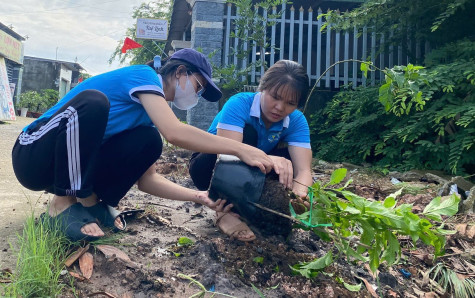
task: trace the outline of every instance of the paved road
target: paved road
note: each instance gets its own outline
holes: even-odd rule
[[[17,238],[17,233],[20,233],[26,216],[31,215],[33,211],[38,215],[46,208],[46,203],[51,195],[40,192],[36,192],[30,191],[19,184],[14,174],[11,161],[11,150],[22,128],[33,121],[33,118],[17,117],[17,121],[12,121],[0,122],[0,269],[10,268],[13,269],[16,261],[9,243],[14,244]]]

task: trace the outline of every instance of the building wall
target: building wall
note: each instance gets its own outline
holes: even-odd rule
[[[25,56],[24,63],[24,67],[22,85],[22,92],[31,91],[40,91],[44,89],[51,89],[58,90],[58,86],[56,86],[55,81],[59,77],[59,73],[61,69],[60,63],[51,62],[47,61],[42,61],[30,59]]]
[[[61,65],[61,68],[59,78],[59,96],[60,100],[71,88],[72,76],[72,71],[64,66],[65,65]]]

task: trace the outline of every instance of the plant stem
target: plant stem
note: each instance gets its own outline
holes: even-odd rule
[[[318,83],[327,72],[335,66],[342,63],[351,62],[357,62],[366,64],[371,67],[374,67],[374,70],[378,70],[382,71],[382,70],[371,63],[370,62],[354,59],[347,59],[349,60],[344,60],[338,61],[333,64],[326,69],[320,76],[316,81],[313,86],[307,97],[304,108],[302,112],[305,113],[307,106],[309,100],[312,94]]]
[[[288,219],[298,224],[304,225],[302,222],[290,216],[276,211],[268,208],[256,203],[252,202],[250,203],[261,209],[272,213]],[[371,247],[356,240],[349,238],[336,235],[335,233],[325,229],[324,232],[325,232],[335,237],[347,240],[348,241],[369,249],[371,249]]]

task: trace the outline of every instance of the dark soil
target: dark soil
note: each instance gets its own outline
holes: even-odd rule
[[[145,208],[144,213],[128,218],[127,232],[120,234],[118,240],[112,240],[110,244],[118,247],[128,255],[133,262],[125,262],[113,257],[108,259],[98,250],[90,249],[94,256],[94,274],[89,280],[74,279],[75,295],[67,285],[64,296],[90,297],[96,295],[105,297],[189,297],[201,291],[198,286],[178,276],[183,274],[199,282],[209,290],[238,297],[260,297],[259,290],[266,297],[372,297],[361,278],[377,288],[377,294],[383,297],[418,297],[414,288],[419,288],[420,271],[430,268],[422,258],[406,253],[400,265],[389,268],[381,265],[378,282],[365,264],[349,263],[341,256],[313,280],[294,275],[290,267],[300,262],[307,262],[324,255],[329,251],[337,252],[331,243],[322,241],[313,233],[299,229],[291,230],[291,221],[259,209],[258,215],[248,220],[258,239],[250,243],[232,241],[212,224],[214,212],[199,205],[187,202],[172,201],[145,194],[133,188],[120,203],[120,209]],[[187,173],[186,163],[189,151],[164,151],[164,155],[157,163],[157,170],[169,179],[187,187],[193,187]],[[353,173],[353,191],[370,198],[381,199],[395,190],[388,177],[374,177],[365,174]],[[289,215],[289,193],[275,180],[268,177],[259,204]],[[349,284],[363,284],[359,292],[348,291],[336,278],[340,278]],[[194,241],[193,246],[181,247],[177,245],[179,237],[186,237]],[[415,273],[411,278],[404,278],[397,269],[402,268]],[[314,175],[327,182],[330,176],[317,169]],[[462,247],[454,235],[448,241],[449,245]],[[80,272],[77,263],[70,267],[70,271]],[[465,239],[465,245],[473,246],[473,239]],[[423,253],[431,252],[421,245],[418,249]],[[414,196],[405,195],[404,201],[412,201]],[[426,201],[426,196],[421,196],[414,201]],[[403,243],[403,247],[410,247]]]
[[[262,206],[283,214],[290,215],[289,204],[290,198],[290,194],[277,179],[279,177],[270,176],[266,178],[261,196],[258,202]],[[292,228],[292,222],[288,219],[265,210],[258,208],[254,217],[250,219],[251,223],[263,233],[267,235],[279,235],[288,236]]]

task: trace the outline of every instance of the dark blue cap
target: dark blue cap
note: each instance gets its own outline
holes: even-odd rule
[[[220,90],[212,80],[212,69],[210,64],[207,58],[201,53],[193,49],[189,48],[185,48],[178,51],[173,54],[170,59],[182,60],[191,64],[197,68],[202,76],[207,80],[206,90],[202,95],[202,97],[209,101],[213,102],[217,101],[221,98],[222,94]]]

